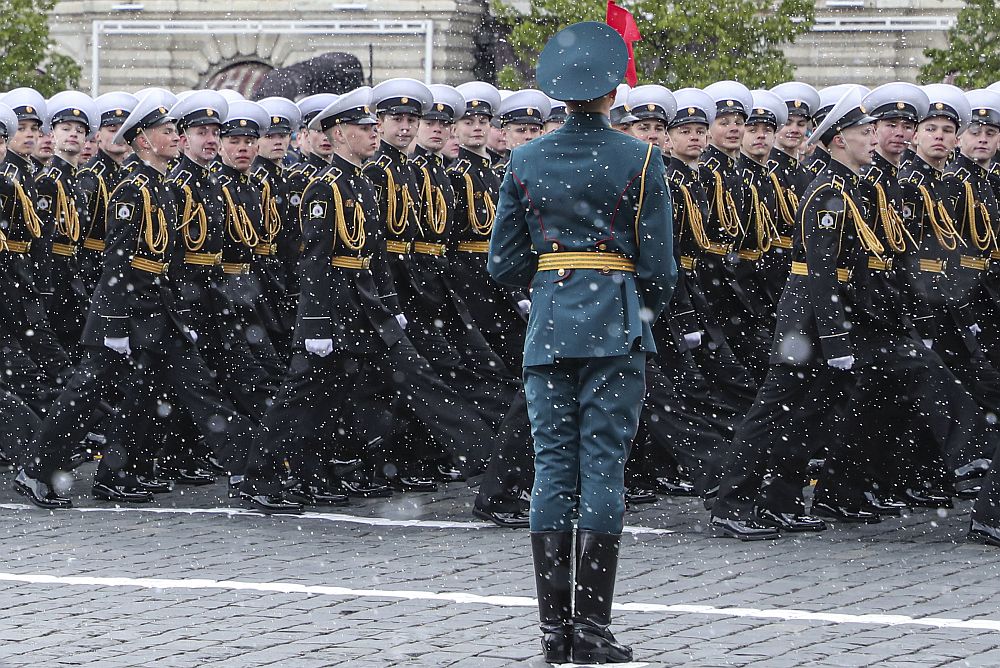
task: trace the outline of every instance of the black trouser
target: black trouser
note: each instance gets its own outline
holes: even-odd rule
[[[440,380],[425,359],[419,355],[407,338],[389,348],[371,351],[369,357],[352,357],[336,351],[325,357],[299,352],[293,358],[280,389],[264,420],[266,432],[252,450],[241,490],[253,494],[276,494],[280,492],[281,460],[283,455],[292,452],[293,473],[297,478],[309,480],[322,479],[326,476],[326,459],[321,453],[301,452],[303,442],[325,433],[328,439],[334,439],[337,425],[347,402],[360,377],[377,379],[431,435],[440,447],[450,450],[460,465],[470,474],[483,469],[492,446],[494,432],[471,408],[459,394]],[[367,432],[367,442],[377,443],[388,435],[382,432],[387,426],[391,429],[393,421],[382,419],[355,426]]]
[[[111,387],[122,386],[126,395],[120,413],[111,421],[113,426],[108,439],[113,451],[104,454],[98,475],[102,481],[108,481],[115,473],[132,471],[142,460],[144,434],[136,435],[134,424],[146,423],[132,413],[149,409],[153,388],[159,383],[169,386],[182,406],[191,414],[213,452],[222,464],[237,473],[242,466],[247,446],[258,430],[250,420],[237,413],[227,405],[196,348],[177,334],[172,333],[156,350],[140,350],[125,356],[103,347],[90,348],[67,386],[53,405],[32,444],[29,474],[48,481],[57,471],[66,467],[74,447],[86,433],[90,416]]]
[[[855,375],[825,365],[804,367],[773,364],[750,410],[739,426],[724,466],[713,516],[725,519],[748,520],[755,505],[781,513],[803,513],[802,491],[807,483],[808,462],[815,452],[822,433],[828,426],[827,418],[837,403],[847,401],[856,381]],[[854,475],[851,464],[834,448],[827,457],[828,476]]]
[[[28,404],[36,414],[43,415],[58,395],[58,390],[52,378],[39,368],[14,337],[0,330],[0,371],[3,375],[3,381],[10,391]]]
[[[523,385],[515,395],[506,414],[497,431],[498,442],[480,484],[475,506],[482,510],[490,512],[516,512],[524,509],[525,502],[521,500],[522,492],[530,492],[534,479],[534,452],[529,419]]]
[[[3,415],[3,429],[0,433],[0,452],[12,459],[18,460],[22,458],[25,450],[30,444],[32,437],[40,422],[40,418],[25,402],[12,392],[0,380],[0,415]]]

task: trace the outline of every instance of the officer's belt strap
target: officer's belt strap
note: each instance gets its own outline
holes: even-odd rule
[[[986,271],[989,267],[990,259],[972,256],[962,255],[960,257],[960,266],[964,268],[977,270],[980,271]]]
[[[169,266],[169,263],[160,262],[137,256],[134,256],[131,262],[132,267],[139,270],[159,275],[166,274]]]
[[[103,252],[105,249],[105,242],[102,240],[89,237],[86,237],[83,242],[83,247],[86,249],[99,252]]]
[[[737,254],[741,260],[750,261],[756,261],[760,259],[762,255],[761,251],[755,250],[739,250]]]
[[[457,248],[460,252],[477,253],[489,253],[489,241],[465,241],[458,243]]]
[[[539,257],[537,271],[581,269],[594,269],[604,271],[619,271],[635,273],[636,269],[633,261],[616,253],[588,252],[559,252],[543,254]]]
[[[444,256],[446,253],[446,246],[443,244],[424,242],[417,241],[413,243],[413,251],[417,253],[436,256]]]
[[[186,264],[195,265],[214,266],[222,264],[222,253],[208,253],[186,252],[184,256],[184,261]]]
[[[709,242],[709,245],[704,250],[710,253],[723,256],[728,254],[732,251],[732,247],[728,244],[724,244],[716,242]]]
[[[772,240],[772,246],[784,249],[791,249],[793,242],[791,237],[783,236],[778,236],[776,239]]]
[[[339,268],[361,270],[366,270],[370,268],[371,256],[362,257],[344,256],[331,256],[331,265]]]
[[[237,275],[242,274],[249,274],[251,266],[249,263],[240,263],[222,262],[221,265],[224,273]]]
[[[681,256],[680,261],[682,268],[691,271],[695,270],[697,265],[697,258],[689,256]]]
[[[277,250],[277,244],[271,243],[258,243],[254,248],[254,253],[258,255],[267,256],[271,256],[276,254]]]
[[[873,256],[869,256],[867,262],[868,268],[872,270],[885,271],[890,271],[893,267],[893,262],[891,257],[881,258]]]
[[[945,273],[947,263],[943,260],[920,258],[918,264],[920,271],[931,273]]]
[[[993,250],[991,253],[991,259],[998,260],[1000,260],[1000,250]]]
[[[31,247],[31,241],[16,241],[7,239],[6,243],[6,247],[8,251],[21,254],[25,254],[29,252]]]
[[[77,251],[77,246],[73,244],[53,243],[52,246],[52,253],[57,255],[69,257],[74,256]]]
[[[395,241],[391,240],[386,240],[385,244],[387,252],[394,254],[400,254],[404,255],[410,253],[412,249],[412,244],[408,242]]]
[[[791,267],[791,273],[795,275],[808,276],[809,272],[807,264],[803,262],[794,262],[793,260]],[[850,280],[850,271],[845,268],[837,268],[836,272],[838,281],[845,283]]]

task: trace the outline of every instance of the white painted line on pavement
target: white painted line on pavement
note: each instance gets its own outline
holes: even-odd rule
[[[135,587],[147,589],[211,589],[334,596],[338,597],[440,601],[501,607],[536,607],[537,603],[534,598],[517,596],[486,596],[462,592],[434,592],[410,590],[355,589],[340,587],[280,582],[254,582],[231,580],[191,579],[167,579],[81,576],[62,576],[39,574],[0,573],[0,581],[30,584],[107,587]],[[862,624],[878,626],[914,625],[928,627],[1000,631],[1000,620],[944,618],[881,614],[847,614],[776,608],[772,609],[721,607],[702,605],[669,605],[645,603],[615,603],[615,610],[644,613],[685,614],[766,619],[785,621],[812,621],[839,624]]]
[[[397,519],[378,517],[368,517],[339,513],[306,512],[300,515],[283,515],[278,517],[286,519],[301,519],[360,524],[372,526],[428,528],[439,529],[487,529],[500,528],[486,522],[475,522]],[[72,507],[71,511],[87,513],[143,513],[147,514],[222,515],[228,516],[267,517],[263,513],[237,508],[169,508],[147,507]],[[634,535],[666,535],[676,533],[672,530],[637,526],[626,526],[623,532]],[[1,503],[0,509],[13,510],[36,510],[31,504],[9,503]],[[51,511],[59,514],[65,510]]]

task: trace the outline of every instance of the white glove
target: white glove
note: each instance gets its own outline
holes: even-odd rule
[[[189,329],[188,331],[191,338],[194,343],[197,343],[199,337],[196,331],[192,329]]]
[[[521,315],[526,316],[530,313],[531,305],[531,301],[527,299],[517,301],[517,307],[520,311]]]
[[[333,352],[333,339],[305,339],[305,348],[309,353],[324,357]]]
[[[695,331],[683,335],[683,339],[685,344],[689,350],[699,347],[702,341],[702,331]]]
[[[105,337],[104,342],[104,346],[122,355],[127,355],[131,354],[129,337]]]
[[[834,368],[845,371],[849,371],[852,367],[855,361],[854,355],[845,356],[826,360],[828,365]]]
[[[978,323],[974,323],[968,327],[969,331],[974,335],[978,335],[982,332],[981,328]]]
[[[935,340],[931,339],[925,338],[926,339],[922,339],[922,341],[926,348],[931,349],[932,349],[934,341]]]
[[[400,313],[395,316],[395,317],[401,328],[405,330],[408,324],[408,321],[404,314]]]

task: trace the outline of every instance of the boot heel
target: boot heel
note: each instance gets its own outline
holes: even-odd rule
[[[545,633],[541,640],[544,659],[547,663],[556,664],[570,663],[572,641],[570,636],[568,636],[564,633],[560,632],[558,633]]]

